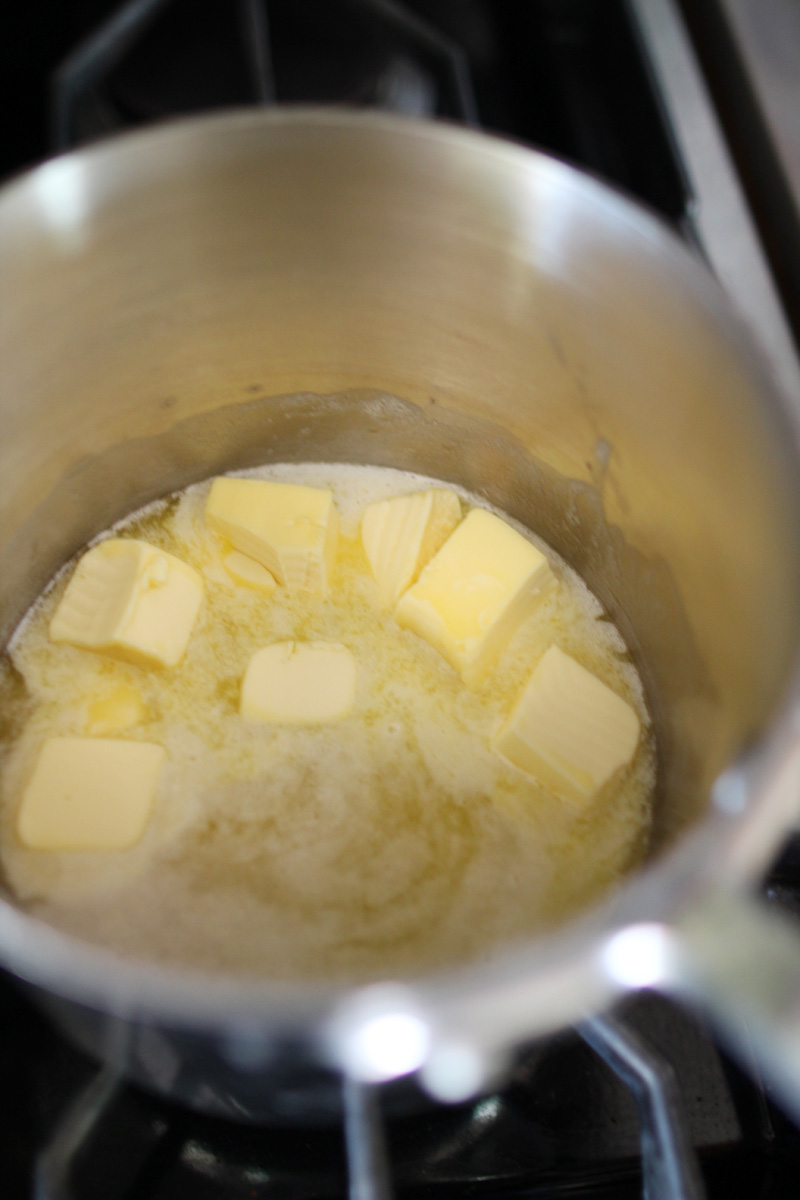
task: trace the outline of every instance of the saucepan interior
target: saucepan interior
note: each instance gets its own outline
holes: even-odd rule
[[[93,535],[142,503],[220,471],[274,460],[362,462],[411,469],[464,485],[537,530],[588,580],[621,628],[643,675],[658,731],[660,771],[653,855],[661,854],[706,811],[711,782],[739,750],[757,740],[774,713],[796,657],[800,598],[797,454],[792,433],[705,272],[658,221],[595,182],[543,157],[472,134],[391,119],[298,112],[236,115],[176,125],[54,161],[8,187],[0,200],[1,358],[0,630],[5,638],[51,574]]]

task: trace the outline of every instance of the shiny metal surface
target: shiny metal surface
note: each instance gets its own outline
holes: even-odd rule
[[[684,1126],[680,1094],[671,1067],[634,1032],[613,1017],[596,1017],[580,1026],[581,1035],[631,1091],[636,1100],[640,1129],[643,1179],[643,1200],[703,1200],[705,1193],[696,1157]]]
[[[109,1060],[81,1091],[60,1120],[46,1147],[37,1159],[33,1190],[34,1200],[68,1200],[74,1194],[71,1185],[71,1172],[80,1151],[85,1148],[100,1121],[125,1083],[126,1078],[118,1063]]]
[[[628,987],[676,982],[678,919],[726,880],[752,880],[791,821],[798,797],[780,769],[793,738],[800,603],[800,463],[796,412],[774,394],[720,290],[696,258],[655,219],[601,185],[549,159],[473,133],[385,117],[285,110],[179,123],[52,161],[8,187],[0,197],[0,568],[0,628],[6,636],[52,572],[93,534],[144,501],[220,470],[275,459],[327,459],[412,467],[471,487],[536,529],[582,572],[623,629],[645,677],[662,753],[654,863],[585,919],[538,943],[498,949],[497,960],[392,989],[305,988],[179,973],[119,960],[63,937],[6,904],[0,905],[0,953],[4,962],[58,1000],[59,1019],[83,1044],[99,1051],[115,1014],[131,1025],[131,1073],[149,1085],[196,1105],[240,1117],[264,1115],[267,1089],[287,1083],[286,1062],[299,1057],[347,1072],[367,1045],[363,1077],[380,1080],[424,1068],[439,1090],[477,1089],[501,1068],[509,1047],[599,1009]],[[407,1037],[399,1059],[396,1039],[366,1036],[377,1029]],[[729,770],[710,807],[711,785],[725,766]]]
[[[715,273],[760,344],[780,386],[800,405],[800,365],[796,348],[750,212],[741,183],[734,166],[713,103],[682,18],[676,0],[629,0],[669,115],[672,133],[677,143],[692,197],[689,219]],[[751,9],[751,19],[761,25],[755,11],[764,16],[763,8],[788,9],[787,0],[770,0],[762,9],[762,0],[731,0],[730,6]]]
[[[800,71],[800,9],[794,0],[721,0],[721,6],[744,62],[759,105],[791,190],[796,218],[800,220]]]
[[[798,1023],[798,998],[800,994],[800,959],[797,921],[769,909],[766,904],[734,892],[720,894],[685,919],[682,942],[690,954],[677,977],[677,992],[697,1003],[704,1004],[710,995],[719,1033],[735,1054],[745,1042],[758,1060],[776,1098],[795,1119],[799,1119],[798,1084],[800,1077],[800,1027]]]
[[[348,1194],[351,1200],[390,1200],[392,1193],[387,1165],[383,1131],[375,1089],[347,1078],[344,1082],[345,1120],[345,1130],[348,1164]]]

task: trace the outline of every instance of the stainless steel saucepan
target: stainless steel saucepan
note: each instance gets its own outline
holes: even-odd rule
[[[706,267],[659,220],[601,184],[539,154],[470,132],[386,117],[318,111],[242,112],[162,127],[54,160],[7,186],[0,197],[0,631],[4,638],[57,567],[98,531],[142,503],[211,474],[268,460],[341,460],[413,468],[470,487],[537,530],[582,573],[622,628],[644,676],[661,743],[656,834],[651,863],[598,908],[545,940],[499,948],[493,960],[439,976],[353,988],[244,982],[127,962],[46,927],[6,899],[0,903],[0,961],[27,981],[70,1034],[103,1058],[120,1054],[131,1077],[205,1110],[256,1119],[331,1108],[339,1074],[379,1082],[417,1073],[432,1095],[453,1100],[481,1089],[517,1047],[607,1006],[628,989],[654,986],[702,1002],[736,1045],[746,1019],[752,1044],[800,1115],[800,939],[749,894],[793,820],[800,796],[800,718],[797,666],[800,631],[800,412],[774,389]]]

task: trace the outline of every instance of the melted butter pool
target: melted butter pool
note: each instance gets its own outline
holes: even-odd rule
[[[382,468],[286,463],[246,474],[332,488],[343,525],[331,594],[260,593],[236,586],[221,563],[227,546],[202,520],[208,482],[133,516],[116,530],[158,544],[196,567],[204,576],[207,594],[184,661],[171,671],[149,671],[49,641],[46,627],[71,573],[66,571],[21,624],[1,671],[0,710],[10,714],[2,729],[0,851],[6,876],[23,906],[51,924],[127,955],[210,970],[284,979],[402,975],[478,957],[502,943],[552,928],[595,900],[641,860],[649,838],[656,751],[640,683],[618,632],[579,578],[543,543],[560,584],[519,631],[481,688],[471,692],[436,651],[381,610],[358,533],[359,518],[367,502],[431,486],[432,480]],[[15,809],[45,737],[87,733],[91,702],[124,684],[137,689],[147,709],[145,721],[118,736],[161,743],[169,752],[153,817],[141,844],[125,852],[43,853],[24,849],[14,831]],[[645,729],[634,760],[584,807],[568,804],[490,752],[489,735],[510,709],[539,657],[553,641],[634,705]],[[263,644],[288,638],[342,642],[359,663],[355,712],[343,722],[320,728],[275,727],[244,722],[238,715],[239,685],[249,658]]]

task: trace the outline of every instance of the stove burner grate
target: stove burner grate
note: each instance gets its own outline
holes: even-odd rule
[[[231,102],[269,104],[298,98],[291,93],[298,66],[286,72],[272,42],[271,19],[278,19],[286,35],[279,42],[290,49],[311,32],[312,51],[305,70],[318,76],[303,80],[306,95],[321,89],[320,100],[332,97],[351,103],[368,103],[418,116],[446,115],[472,127],[479,122],[468,58],[459,44],[398,0],[307,0],[298,6],[263,0],[237,0],[236,5],[192,3],[182,0],[128,0],[64,60],[52,77],[52,148],[59,152],[118,123]],[[148,32],[160,24],[160,41],[148,43]],[[137,73],[125,69],[126,63],[139,58]],[[208,45],[214,48],[215,61],[208,62]]]
[[[639,1118],[643,1200],[703,1200],[704,1192],[695,1155],[683,1123],[683,1110],[671,1066],[623,1021],[608,1016],[595,1018],[580,1026],[579,1033],[634,1097]],[[122,1024],[117,1045],[111,1050],[110,1064],[100,1069],[60,1116],[43,1150],[36,1156],[34,1200],[69,1200],[76,1195],[74,1178],[79,1161],[89,1155],[125,1085],[125,1062],[128,1051]],[[379,1102],[379,1088],[345,1079],[343,1086],[347,1189],[350,1200],[389,1200],[394,1193]],[[240,1170],[214,1154],[199,1140],[170,1135],[164,1123],[149,1152],[145,1151],[130,1193],[137,1200],[154,1200],[161,1192],[161,1183],[169,1176],[175,1154],[191,1159],[194,1169],[226,1187],[244,1182],[270,1184],[271,1174],[265,1166],[246,1165]],[[490,1125],[499,1108],[498,1097],[485,1097],[475,1106],[477,1124],[485,1119]],[[328,1174],[324,1195],[341,1195],[336,1172]],[[263,1194],[256,1185],[250,1194],[256,1196]]]

